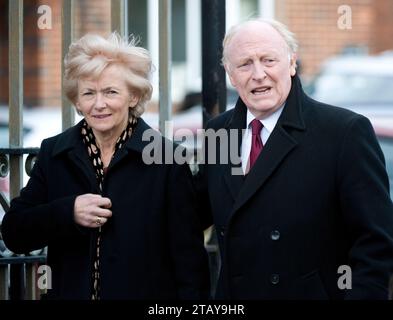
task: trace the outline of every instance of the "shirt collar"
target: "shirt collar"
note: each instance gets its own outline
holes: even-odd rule
[[[272,114],[266,118],[262,120],[260,120],[264,127],[270,133],[272,132],[284,108],[285,104],[285,103],[280,107]],[[255,119],[255,116],[250,112],[248,108],[247,109],[247,123],[246,121],[247,127],[245,128],[249,128],[251,121]]]

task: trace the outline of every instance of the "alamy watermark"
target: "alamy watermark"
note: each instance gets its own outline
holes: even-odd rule
[[[52,271],[50,266],[46,265],[41,265],[37,270],[37,287],[41,290],[48,290],[52,289]],[[345,290],[352,289],[352,270],[350,266],[346,265],[339,265],[337,272],[340,276],[338,278],[337,285],[340,290]],[[393,279],[392,282],[393,284]]]
[[[149,165],[154,164],[183,164],[185,163],[192,164],[196,163],[201,164],[230,164],[232,167],[232,175],[242,175],[240,148],[241,138],[245,130],[231,129],[220,129],[216,130],[212,129],[197,129],[195,135],[192,130],[184,128],[176,131],[174,136],[172,132],[165,132],[163,136],[172,137],[175,144],[164,138],[154,129],[146,129],[142,136],[142,141],[148,142],[142,152],[142,158],[144,163]],[[165,128],[173,128],[171,121],[166,121]],[[181,144],[187,145],[188,148],[181,146]]]
[[[339,276],[337,283],[338,288],[342,290],[348,289],[352,289],[352,270],[350,266],[346,265],[340,265],[338,268],[337,273],[343,275]]]
[[[52,271],[49,265],[42,265],[38,267],[37,272],[37,287],[41,290],[47,290],[52,289]]]
[[[341,30],[352,29],[352,10],[350,6],[348,5],[340,5],[337,10],[337,13],[340,15],[337,21],[337,27]]]
[[[46,5],[40,5],[37,10],[37,12],[40,16],[37,21],[37,25],[39,29],[44,30],[51,30],[52,28],[52,10],[50,6]]]

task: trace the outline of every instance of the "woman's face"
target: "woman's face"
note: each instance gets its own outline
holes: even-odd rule
[[[117,138],[125,128],[129,118],[129,108],[135,107],[139,99],[130,92],[123,77],[124,71],[122,68],[116,65],[106,67],[98,79],[92,79],[86,78],[78,80],[78,93],[76,107],[83,115],[88,124],[96,135],[101,136],[114,136]]]

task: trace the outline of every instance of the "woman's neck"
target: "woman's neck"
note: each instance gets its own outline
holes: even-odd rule
[[[127,125],[127,121],[124,126],[125,127],[119,127],[119,129],[108,132],[102,133],[104,132],[97,132],[97,131],[93,129],[93,131],[97,145],[98,148],[100,149],[101,159],[103,163],[104,167],[108,167],[111,160],[115,151],[116,142],[123,131],[126,127]]]

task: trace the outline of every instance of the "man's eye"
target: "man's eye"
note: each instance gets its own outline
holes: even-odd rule
[[[107,94],[112,95],[117,94],[117,91],[113,90],[109,90],[108,89]]]
[[[240,67],[245,67],[251,65],[251,61],[247,61],[241,64],[240,63]]]
[[[92,92],[87,92],[83,93],[83,97],[84,96],[92,95]]]
[[[263,60],[264,63],[268,65],[270,65],[274,63],[275,61],[275,59],[273,59],[267,58]]]

